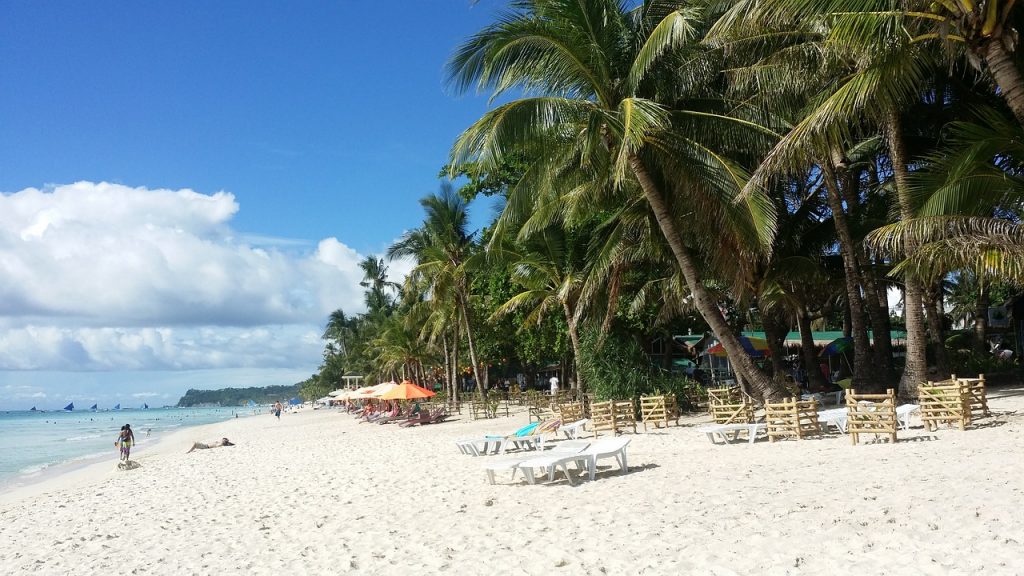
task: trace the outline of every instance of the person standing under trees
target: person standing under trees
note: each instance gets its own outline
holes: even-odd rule
[[[550,393],[552,397],[558,396],[557,395],[559,387],[559,382],[558,377],[553,375],[549,380],[550,386]]]

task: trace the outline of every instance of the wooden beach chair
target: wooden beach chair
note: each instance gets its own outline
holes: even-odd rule
[[[559,415],[563,422],[574,422],[585,418],[585,414],[583,404],[579,402],[566,402],[568,403],[559,404],[558,407]]]
[[[720,388],[708,388],[707,391],[709,405],[724,404],[736,404],[742,401],[744,396],[741,390],[738,386],[732,386]]]
[[[656,428],[660,428],[663,424],[667,429],[669,420],[669,413],[665,396],[641,396],[640,401],[640,405],[641,419],[646,433],[648,423],[653,424]]]
[[[721,388],[714,388],[708,389],[708,411],[716,424],[731,424],[750,423],[754,422],[753,406],[748,397],[737,386]]]
[[[987,404],[987,395],[985,378],[985,374],[979,374],[978,378],[957,378],[955,374],[950,377],[954,380],[966,384],[969,397],[969,402],[972,419],[983,416],[992,416]]]
[[[958,380],[951,380],[938,383],[930,382],[923,386],[919,387],[919,401],[921,408],[921,418],[928,430],[933,431],[938,429],[939,424],[959,425],[962,431],[971,423],[971,394],[967,384]]]
[[[818,404],[816,400],[800,400],[794,397],[778,403],[768,403],[764,404],[765,412],[765,420],[769,441],[773,442],[778,438],[787,438],[792,437],[798,440],[812,436],[821,436],[821,429],[818,417]]]
[[[633,400],[626,400],[622,401],[614,401],[613,406],[616,432],[624,429],[628,427],[632,428],[633,433],[637,433],[636,418],[636,407]]]
[[[679,403],[675,394],[665,394],[665,402],[667,419],[673,421],[677,427],[679,424],[680,414]]]
[[[635,404],[632,400],[618,401],[612,400],[594,403],[591,407],[590,422],[595,438],[603,431],[610,431],[614,436],[626,428],[632,428],[636,434]]]
[[[582,402],[571,402],[559,405],[559,416],[562,422],[561,431],[565,434],[568,439],[574,439],[578,437],[589,421],[585,414]]]
[[[896,408],[896,397],[894,389],[888,389],[885,394],[858,394],[855,389],[851,389],[846,392],[847,414],[847,421],[846,430],[854,445],[859,444],[861,434],[873,434],[877,436],[889,436],[891,443],[897,442],[897,434],[898,424]]]

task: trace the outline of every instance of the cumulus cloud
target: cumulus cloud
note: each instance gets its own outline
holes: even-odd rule
[[[360,261],[363,256],[333,237],[305,247],[293,241],[274,241],[256,234],[247,236],[231,229],[231,220],[240,207],[231,193],[202,194],[191,190],[150,189],[107,183],[80,182],[43,189],[32,188],[0,196],[0,370],[186,370],[232,368],[276,368],[317,365],[320,351],[319,328],[332,310],[359,311],[363,306]]]

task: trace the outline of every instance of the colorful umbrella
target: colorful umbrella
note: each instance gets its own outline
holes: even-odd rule
[[[750,338],[743,336],[739,337],[740,342],[747,354],[753,357],[758,358],[765,356],[768,350],[768,346],[766,340],[758,338]],[[708,353],[715,356],[728,356],[722,344],[720,342],[708,349]]]
[[[824,347],[820,354],[822,357],[842,354],[853,349],[854,343],[852,337],[842,337],[834,340]]]
[[[406,400],[431,397],[436,394],[432,391],[421,387],[409,381],[404,381],[387,392],[380,397],[381,400]]]

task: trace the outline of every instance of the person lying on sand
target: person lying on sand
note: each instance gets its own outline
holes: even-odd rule
[[[226,438],[222,438],[222,439],[208,443],[195,442],[187,453],[191,453],[193,451],[197,449],[207,449],[225,446],[231,446],[235,445]]]

